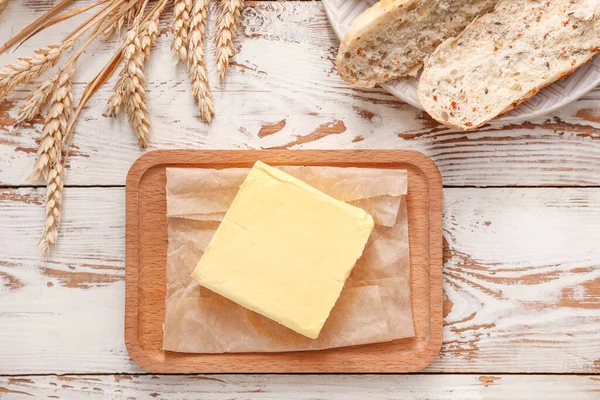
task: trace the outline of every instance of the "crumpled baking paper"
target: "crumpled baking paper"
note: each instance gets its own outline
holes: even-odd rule
[[[407,174],[405,170],[354,168],[285,166],[278,167],[335,198],[362,208],[374,217],[375,227],[363,254],[352,271],[318,339],[309,339],[263,316],[249,310],[197,284],[190,276],[249,171],[249,168],[213,169],[167,168],[167,188],[168,250],[166,276],[167,283],[163,340],[163,349],[169,351],[195,353],[254,352],[275,352],[315,350],[390,341],[414,336],[411,302],[408,227],[406,200]]]

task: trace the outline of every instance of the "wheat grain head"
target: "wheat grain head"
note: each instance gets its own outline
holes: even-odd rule
[[[146,82],[145,77],[143,72],[144,54],[141,47],[141,41],[138,34],[139,30],[137,26],[130,30],[128,34],[127,43],[125,50],[124,82],[123,87],[123,97],[129,120],[135,129],[140,147],[146,148],[148,143],[148,138],[150,131],[150,124],[149,115],[146,104],[146,96],[144,86]]]
[[[40,250],[43,256],[47,256],[52,245],[56,244],[61,216],[62,196],[64,185],[64,168],[61,161],[55,161],[50,166],[48,174],[46,178],[46,195],[45,218],[45,225],[43,233],[39,243]]]
[[[56,83],[57,77],[54,77],[46,80],[27,98],[19,110],[16,125],[33,120],[36,116],[40,114],[42,108],[45,104],[47,100],[51,95],[54,89]]]
[[[42,137],[37,150],[37,158],[35,162],[31,178],[36,179],[46,178],[51,167],[55,164],[61,162],[64,137],[70,116],[73,99],[71,89],[71,78],[76,66],[72,64],[60,72],[56,78],[56,86],[52,95],[44,127],[42,131]]]
[[[57,63],[65,49],[71,46],[72,42],[65,42],[67,43],[56,44],[36,50],[34,56],[22,58],[18,59],[16,63],[5,66],[0,70],[0,99],[4,97],[18,85],[27,83],[38,77],[48,69]]]
[[[216,47],[215,52],[215,56],[217,60],[217,73],[220,81],[224,82],[227,76],[229,67],[229,62],[234,54],[233,40],[237,33],[237,28],[241,18],[241,12],[244,5],[244,0],[220,0],[221,12],[217,20],[216,27],[217,32],[215,36],[215,41]]]
[[[192,82],[192,92],[197,101],[201,117],[205,122],[210,123],[214,115],[214,101],[212,93],[210,89],[207,73],[207,69],[204,56],[204,44],[206,32],[206,23],[208,11],[208,0],[196,0],[193,7],[187,46],[188,48],[188,72]]]
[[[173,37],[172,42],[172,50],[176,57],[176,64],[179,60],[186,61],[187,57],[187,51],[186,47],[190,18],[190,14],[192,10],[192,0],[174,0],[174,19],[172,27],[172,33]]]
[[[124,67],[115,86],[114,91],[108,102],[106,111],[111,115],[118,114],[123,104],[128,114],[128,118],[136,133],[140,147],[147,148],[151,126],[149,114],[146,104],[147,100],[144,86],[146,82],[144,71],[144,64],[150,53],[151,48],[156,42],[158,35],[158,26],[160,14],[164,8],[166,2],[162,2],[154,12],[149,20],[140,27],[136,25],[128,32],[125,43],[124,54]]]
[[[71,80],[75,67],[75,62],[61,70],[55,79],[55,87],[51,100],[45,126],[42,132],[43,137],[38,149],[38,158],[34,167],[34,175],[46,177],[46,191],[45,224],[43,233],[39,243],[39,247],[42,255],[47,257],[50,249],[57,241],[61,217],[62,199],[64,184],[64,170],[62,152],[67,126],[70,117],[73,98],[71,90]]]

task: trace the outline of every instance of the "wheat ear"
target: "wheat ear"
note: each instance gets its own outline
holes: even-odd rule
[[[124,98],[125,92],[125,81],[126,77],[123,69],[117,81],[117,82],[113,88],[113,92],[111,96],[107,102],[106,109],[106,113],[111,116],[115,116],[119,114]]]
[[[131,84],[130,80],[131,76],[127,73],[129,60],[136,51],[135,47],[137,39],[139,45],[142,45],[137,36],[139,32],[137,24],[127,33],[123,46],[124,48],[124,53],[125,65],[121,71],[118,79],[113,89],[113,93],[107,102],[106,111],[109,115],[114,116],[118,115],[121,107],[129,91]]]
[[[163,0],[161,4],[157,4],[157,8],[150,11],[150,13],[153,13],[151,18],[142,26],[142,32],[140,36],[141,47],[144,57],[143,61],[145,62],[148,58],[152,47],[156,42],[158,37],[159,29],[159,23],[160,15],[164,9],[167,3],[165,0]]]
[[[149,13],[150,19],[142,25],[141,29],[138,29],[139,41],[142,57],[141,63],[144,64],[150,54],[151,47],[155,44],[158,37],[159,21],[160,15],[168,2],[165,0],[161,0]],[[113,89],[113,93],[107,103],[106,112],[112,116],[116,116],[119,112],[124,99],[124,95],[129,85],[128,81],[129,75],[125,74],[125,69],[123,69],[120,74],[119,78]],[[124,44],[125,50],[129,45],[129,35]]]
[[[56,87],[52,95],[49,107],[48,113],[42,133],[42,138],[37,150],[37,158],[35,162],[31,178],[36,179],[46,178],[53,165],[61,163],[63,142],[70,116],[73,99],[71,89],[71,78],[76,66],[72,64],[58,74],[56,81]]]
[[[61,162],[58,161],[51,164],[46,180],[46,197],[45,220],[45,228],[41,239],[39,243],[39,247],[43,256],[47,256],[52,245],[56,243],[58,235],[58,231],[60,223],[62,200],[62,195],[64,184],[64,168]]]
[[[38,89],[29,96],[19,110],[17,119],[15,125],[18,125],[24,122],[28,122],[32,120],[40,114],[41,108],[45,105],[47,100],[52,93],[55,86],[57,77],[53,77],[43,82]]]
[[[214,115],[214,102],[207,75],[207,69],[204,56],[204,43],[206,32],[206,23],[208,11],[208,0],[196,0],[193,7],[190,25],[187,47],[188,51],[188,72],[192,81],[192,92],[197,101],[201,117],[205,122],[210,123]]]
[[[132,123],[137,135],[140,148],[146,148],[148,143],[148,138],[150,131],[150,119],[147,107],[147,100],[144,86],[146,82],[143,70],[144,64],[144,53],[141,49],[141,43],[136,34],[133,42],[126,48],[126,72],[128,76],[129,84],[127,88],[128,92],[126,99],[126,107],[130,123]]]
[[[121,105],[125,103],[129,119],[136,131],[140,147],[147,147],[150,128],[149,114],[147,110],[145,88],[144,63],[149,56],[151,48],[156,42],[158,35],[159,21],[160,15],[166,4],[166,0],[161,0],[150,13],[151,17],[139,30],[136,25],[127,35],[124,53],[125,65],[114,88],[114,92],[107,104],[107,112],[113,116],[119,113]]]
[[[241,18],[241,11],[244,5],[244,0],[220,0],[221,12],[217,20],[216,26],[217,32],[215,38],[216,49],[215,54],[217,61],[217,73],[220,81],[224,82],[227,76],[229,66],[229,62],[234,53],[233,39],[235,38],[237,32],[237,28]]]
[[[137,22],[132,29],[128,32],[125,42],[124,55],[124,60],[125,64],[118,80],[114,88],[114,92],[109,101],[107,107],[108,114],[117,114],[120,110],[121,105],[124,104],[127,111],[129,120],[135,129],[140,147],[146,148],[148,143],[148,138],[150,131],[149,115],[146,104],[146,96],[144,87],[145,81],[143,70],[145,54],[142,48],[140,37],[138,36],[139,30]]]
[[[46,182],[45,227],[39,245],[42,255],[47,256],[51,247],[57,241],[61,215],[62,199],[64,184],[64,170],[62,156],[62,150],[64,137],[71,112],[71,108],[73,99],[71,89],[71,80],[75,67],[74,63],[61,70],[56,79],[56,87],[52,95],[46,123],[42,132],[43,137],[38,149],[38,158],[34,167],[34,175],[45,176]]]
[[[149,113],[147,109],[147,100],[144,86],[146,82],[144,71],[145,62],[148,58],[152,47],[156,42],[158,37],[159,23],[160,15],[166,5],[166,1],[163,1],[156,4],[154,9],[150,12],[152,16],[142,27],[141,32],[134,40],[135,46],[129,45],[125,53],[127,73],[130,82],[128,100],[126,104],[129,121],[133,124],[137,134],[140,147],[146,148],[148,143],[148,137],[151,129]]]
[[[27,83],[38,77],[48,69],[57,63],[65,49],[69,47],[73,43],[69,41],[65,43],[57,44],[36,50],[34,56],[18,59],[16,63],[3,67],[0,71],[0,99],[4,97],[18,85]]]
[[[2,13],[6,8],[9,2],[9,0],[0,0],[0,13]]]
[[[185,61],[187,58],[187,51],[186,47],[190,18],[190,14],[192,10],[192,0],[174,0],[174,19],[172,27],[172,33],[173,37],[172,42],[172,50],[176,57],[176,63],[180,60]]]

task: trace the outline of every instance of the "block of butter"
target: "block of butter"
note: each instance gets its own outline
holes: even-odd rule
[[[335,199],[282,171],[258,161],[248,175],[206,250],[191,276],[199,284],[247,308],[273,320],[309,338],[316,339],[340,294],[346,279],[363,251],[374,226],[373,218],[363,210]]]

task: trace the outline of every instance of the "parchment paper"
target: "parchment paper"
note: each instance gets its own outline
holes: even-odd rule
[[[237,168],[220,170],[177,168],[167,168],[167,209],[168,231],[167,284],[163,344],[163,350],[197,353],[249,352],[271,352],[313,350],[389,341],[414,336],[410,290],[410,275],[408,229],[406,204],[407,176],[404,170],[320,167],[290,167],[280,168],[335,198],[362,208],[372,215],[376,225],[363,254],[352,271],[318,339],[309,339],[200,286],[189,277],[233,200],[249,169]]]

